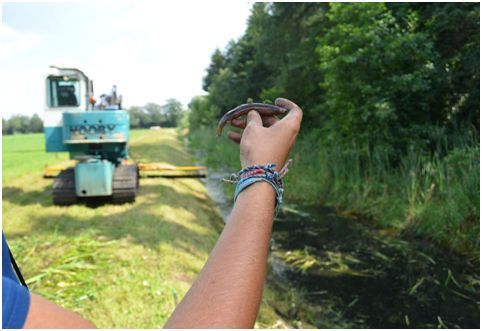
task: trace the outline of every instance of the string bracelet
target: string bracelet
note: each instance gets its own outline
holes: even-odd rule
[[[285,164],[279,172],[275,170],[276,163],[271,163],[265,166],[259,165],[254,165],[243,169],[236,173],[231,174],[230,179],[221,179],[225,182],[236,184],[236,187],[234,195],[234,202],[240,193],[245,189],[256,182],[263,181],[268,183],[272,186],[276,193],[276,214],[281,206],[284,189],[283,177],[288,173],[288,168],[292,161],[290,158]]]

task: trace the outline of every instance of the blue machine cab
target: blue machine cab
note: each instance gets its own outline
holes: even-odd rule
[[[122,97],[118,96],[115,85],[110,95],[102,95],[100,104],[96,106],[93,94],[93,82],[81,71],[74,68],[62,68],[51,66],[46,79],[46,94],[44,118],[46,152],[68,152],[71,159],[77,161],[74,167],[61,171],[54,181],[53,188],[53,203],[59,205],[66,205],[75,204],[80,198],[97,199],[101,197],[108,197],[115,203],[131,202],[135,200],[139,182],[139,176],[137,164],[128,161],[129,123],[129,114],[121,108]]]

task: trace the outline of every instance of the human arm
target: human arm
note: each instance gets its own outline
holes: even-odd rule
[[[167,322],[166,328],[253,328],[256,319],[262,294],[265,276],[267,259],[274,215],[275,193],[272,187],[267,182],[257,182],[240,192],[226,225],[207,262],[193,285]],[[242,167],[258,164],[276,163],[278,171],[282,167],[296,138],[302,118],[302,111],[297,105],[285,99],[280,98],[275,103],[290,110],[289,114],[280,121],[274,118],[262,119],[257,112],[251,111],[248,115],[247,121],[239,120],[232,124],[245,129],[242,135],[230,131],[229,137],[240,144],[240,155]],[[269,126],[264,128],[263,122]]]
[[[69,311],[46,299],[38,295],[28,291],[25,287],[6,277],[2,277],[2,328],[24,328],[28,329],[39,328],[45,329],[54,328],[73,328],[77,329],[84,328],[96,328],[93,324],[74,312]]]
[[[26,320],[23,328],[30,329],[36,328],[49,329],[53,328],[74,329],[92,329],[96,326],[91,322],[85,319],[79,315],[60,306],[34,293],[30,293],[30,305]]]

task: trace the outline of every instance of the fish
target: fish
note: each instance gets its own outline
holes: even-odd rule
[[[247,114],[249,111],[253,110],[257,111],[261,115],[279,115],[287,113],[288,109],[274,105],[261,103],[251,103],[240,105],[225,113],[219,121],[216,132],[218,136],[220,136],[224,127],[229,121]]]

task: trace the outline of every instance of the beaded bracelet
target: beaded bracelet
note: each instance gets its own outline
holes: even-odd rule
[[[281,206],[284,187],[283,178],[288,171],[288,167],[292,161],[290,158],[279,172],[273,168],[277,165],[274,163],[268,164],[267,166],[257,165],[250,166],[243,169],[237,173],[232,174],[229,179],[223,179],[224,182],[236,183],[236,187],[234,195],[234,202],[240,193],[249,186],[260,181],[264,181],[270,184],[274,189],[276,193],[276,214]]]

